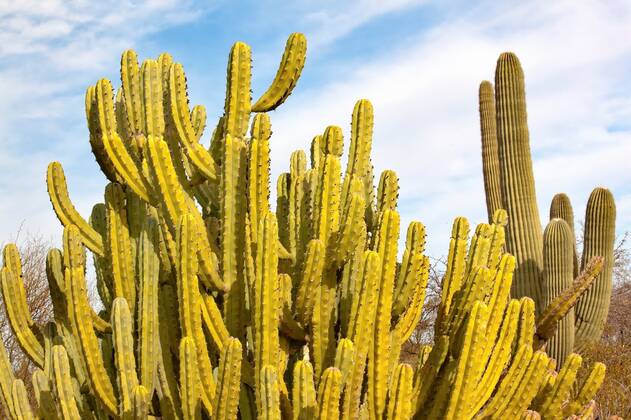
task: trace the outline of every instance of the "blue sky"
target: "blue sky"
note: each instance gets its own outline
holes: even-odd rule
[[[105,179],[99,172],[89,149],[83,106],[85,88],[103,76],[119,85],[118,66],[121,51],[133,47],[143,59],[168,50],[186,69],[193,103],[206,104],[210,125],[222,112],[227,54],[233,41],[241,40],[253,46],[253,96],[261,94],[273,76],[287,36],[296,30],[306,34],[309,42],[307,64],[297,88],[285,104],[271,115],[274,133],[272,141],[273,179],[287,167],[289,153],[298,148],[307,148],[311,138],[330,124],[340,125],[348,138],[353,103],[360,98],[370,98],[375,108],[375,131],[373,157],[377,171],[392,169],[400,175],[400,209],[404,224],[417,219],[427,224],[430,254],[445,255],[451,220],[461,214],[476,223],[485,219],[476,92],[480,81],[493,78],[495,62],[501,51],[516,51],[525,69],[530,132],[541,217],[546,218],[551,197],[562,190],[571,196],[578,221],[583,219],[586,199],[594,186],[609,186],[618,201],[618,233],[631,230],[631,4],[627,1],[483,1],[479,2],[402,0],[209,2],[162,0],[149,2],[123,1],[0,0],[0,191],[0,243],[13,240],[18,229],[60,241],[61,228],[48,201],[45,184],[46,164],[58,159],[65,167],[71,195],[79,211],[87,217],[93,203],[101,201]]]

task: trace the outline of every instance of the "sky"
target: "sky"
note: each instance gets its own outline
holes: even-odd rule
[[[308,38],[307,64],[293,95],[272,114],[272,180],[288,168],[289,154],[298,148],[308,149],[311,138],[329,125],[341,125],[348,141],[353,104],[360,98],[371,99],[375,112],[373,160],[377,174],[386,169],[396,170],[401,182],[399,208],[402,218],[402,237],[410,220],[419,220],[427,226],[429,255],[446,255],[451,223],[456,216],[467,216],[473,225],[486,219],[482,176],[477,92],[480,80],[493,80],[496,60],[502,51],[514,51],[520,59],[525,72],[530,136],[541,221],[546,222],[550,200],[556,192],[565,192],[572,198],[577,224],[584,218],[585,203],[594,186],[610,187],[617,201],[617,234],[631,230],[631,2],[624,0],[592,1],[433,1],[429,0],[267,1],[248,2],[175,0],[138,1],[108,0],[93,2],[86,0],[0,0],[0,244],[15,240],[17,233],[39,235],[59,244],[62,231],[49,203],[45,183],[46,165],[54,159],[63,163],[71,197],[78,210],[87,218],[94,203],[102,201],[106,182],[91,154],[84,112],[84,90],[103,76],[118,86],[120,53],[127,48],[134,48],[142,60],[167,50],[186,70],[192,104],[206,105],[210,127],[222,113],[227,55],[234,41],[248,42],[253,52],[253,96],[258,98],[273,78],[288,34],[302,31]],[[201,140],[208,144],[209,132]]]

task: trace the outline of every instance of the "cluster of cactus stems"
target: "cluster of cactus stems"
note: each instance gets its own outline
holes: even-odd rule
[[[393,171],[382,172],[375,190],[370,156],[374,113],[369,100],[359,100],[353,109],[348,164],[342,169],[343,134],[339,127],[329,126],[311,142],[310,160],[302,150],[292,153],[289,171],[278,178],[275,212],[270,202],[270,111],[280,105],[294,88],[305,62],[306,40],[300,33],[289,37],[278,72],[269,89],[253,105],[250,97],[251,55],[248,45],[236,42],[229,55],[225,108],[206,148],[200,141],[207,122],[203,106],[189,108],[184,70],[167,53],[139,65],[134,51],[125,51],[121,64],[122,85],[116,93],[104,78],[86,91],[86,110],[92,150],[109,183],[100,202],[86,221],[71,204],[62,165],[52,162],[46,177],[52,206],[64,227],[63,248],[49,250],[47,272],[55,319],[46,326],[35,325],[27,309],[20,257],[14,244],[3,248],[2,291],[11,327],[21,347],[37,367],[32,375],[37,406],[30,406],[23,381],[14,378],[6,352],[0,347],[0,399],[8,417],[59,419],[153,418],[176,419],[260,419],[553,418],[589,416],[592,398],[603,380],[605,366],[596,362],[583,382],[575,379],[582,357],[572,353],[557,374],[554,361],[540,347],[602,269],[603,258],[593,257],[573,283],[571,273],[558,273],[559,281],[571,283],[536,322],[534,299],[509,297],[517,259],[504,251],[506,212],[498,209],[490,223],[481,223],[470,236],[468,220],[459,216],[454,222],[433,344],[420,347],[416,366],[400,363],[401,346],[410,338],[422,314],[429,271],[423,223],[410,223],[401,260],[399,254],[398,178]],[[93,257],[97,290],[104,309],[97,313],[90,304],[86,277],[87,249]],[[551,271],[572,257],[568,246],[565,253],[548,261]],[[562,241],[568,233],[563,227],[548,235],[550,241]]]
[[[582,259],[579,264],[577,255],[573,211],[568,195],[560,193],[553,198],[550,208],[550,220],[546,228],[542,229],[537,203],[528,132],[523,70],[517,57],[511,53],[502,53],[498,59],[495,76],[495,89],[489,81],[481,82],[479,94],[483,171],[489,221],[498,208],[507,210],[509,221],[506,232],[506,251],[516,257],[517,265],[512,292],[513,297],[529,296],[536,301],[537,315],[568,287],[594,256],[603,256],[604,267],[592,287],[584,293],[553,335],[548,337],[547,352],[561,363],[573,350],[582,351],[589,343],[600,340],[607,317],[611,297],[616,210],[613,196],[609,190],[600,187],[593,190],[588,200],[585,218]]]

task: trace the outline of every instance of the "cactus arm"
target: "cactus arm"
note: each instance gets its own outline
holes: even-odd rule
[[[217,390],[215,398],[213,418],[219,420],[232,420],[237,418],[238,393],[239,393],[241,372],[242,346],[238,339],[230,337],[223,351],[219,365]]]
[[[482,144],[482,157],[484,184],[488,217],[489,224],[491,223],[494,212],[498,209],[502,208],[502,195],[500,181],[500,165],[498,153],[498,143],[496,125],[496,114],[494,93],[492,84],[487,81],[482,81],[479,87],[479,106],[480,124]]]
[[[310,363],[305,360],[298,360],[294,366],[293,375],[292,400],[293,404],[293,420],[309,420],[315,417],[316,403],[316,393],[313,378],[313,369]]]
[[[189,337],[182,337],[180,344],[180,396],[182,403],[183,420],[196,420],[201,418],[201,410],[200,397],[202,392],[200,380],[198,372],[197,355],[197,351],[194,338]]]
[[[538,411],[546,418],[555,419],[562,419],[562,404],[569,398],[578,370],[582,363],[582,358],[579,354],[571,353],[566,359],[554,382],[552,389],[547,393]]]
[[[150,404],[149,393],[145,387],[141,385],[138,385],[132,389],[132,412],[131,412],[133,420],[140,420],[147,419],[149,414],[149,406]]]
[[[457,371],[454,380],[449,401],[446,408],[445,415],[447,418],[451,418],[457,414],[469,417],[476,385],[483,371],[483,360],[481,360],[483,350],[487,343],[485,338],[489,315],[489,308],[482,302],[476,301],[469,315],[465,328],[464,335],[459,352]]]
[[[179,137],[181,145],[186,149],[187,155],[194,167],[202,173],[207,180],[217,180],[217,170],[215,162],[208,151],[201,146],[198,142],[201,132],[205,123],[205,108],[203,111],[203,124],[200,120],[201,114],[198,107],[194,108],[199,110],[192,115],[196,115],[197,121],[197,130],[193,123],[188,107],[188,99],[185,74],[181,64],[177,63],[172,65],[169,71],[169,103],[170,117]]]
[[[149,203],[153,203],[151,188],[147,180],[138,168],[126,148],[122,140],[116,132],[111,132],[103,136],[103,145],[108,156],[121,178],[125,180],[125,184],[129,186],[140,198]]]
[[[359,267],[351,274],[358,277],[354,280],[356,291],[353,295],[353,300],[351,306],[351,313],[348,324],[347,336],[355,345],[355,359],[349,376],[347,377],[343,405],[343,419],[353,419],[358,413],[360,402],[362,385],[364,378],[366,359],[369,353],[372,337],[364,332],[373,330],[377,300],[377,290],[380,278],[381,267],[379,255],[373,251],[365,251],[361,257]]]
[[[202,105],[195,105],[191,111],[191,120],[198,142],[201,137],[206,127],[207,117],[207,113],[206,108]]]
[[[611,297],[614,254],[616,207],[613,196],[610,191],[604,188],[596,188],[590,195],[587,205],[585,219],[584,248],[582,258],[581,269],[585,268],[592,257],[601,255],[604,259],[603,268],[591,287],[578,301],[575,308],[576,324],[576,331],[575,346],[577,351],[582,351],[589,343],[600,339],[607,317]]]
[[[401,314],[407,306],[410,298],[413,294],[418,277],[419,267],[422,261],[422,256],[425,246],[425,228],[423,224],[415,221],[410,223],[407,232],[405,248],[399,272],[395,284],[393,302],[393,315],[397,316]]]
[[[506,374],[500,382],[495,393],[486,406],[481,414],[490,415],[497,413],[508,404],[524,375],[525,371],[531,362],[533,355],[532,346],[524,345],[518,349]]]
[[[65,271],[65,280],[69,306],[69,315],[73,329],[79,341],[82,357],[85,361],[90,387],[97,398],[111,415],[118,413],[113,387],[103,362],[97,337],[94,331],[87,294],[87,288],[83,266],[66,265]],[[80,242],[79,230],[73,225],[65,228],[65,236],[69,238],[68,242]]]
[[[97,93],[96,86],[89,86],[86,92],[85,99],[85,106],[87,123],[89,131],[89,141],[92,151],[99,166],[104,174],[111,182],[115,182],[119,181],[114,165],[110,160],[104,148],[103,137],[100,130],[97,106]]]
[[[536,335],[539,340],[545,341],[552,337],[556,328],[558,322],[573,308],[577,301],[593,283],[602,269],[604,262],[603,257],[593,257],[583,270],[580,276],[574,280],[571,286],[567,288],[547,305],[543,313],[537,321]]]
[[[257,418],[260,420],[280,420],[281,418],[279,395],[278,375],[275,367],[271,365],[266,365],[260,370],[259,381],[257,389],[260,396],[257,406]]]
[[[225,292],[228,291],[228,285],[224,283],[219,274],[218,260],[216,255],[212,249],[205,230],[202,226],[197,226],[198,248],[197,254],[199,263],[200,273],[199,279],[202,281],[207,288],[213,288],[217,290]]]
[[[36,400],[36,418],[44,418],[52,420],[56,420],[59,419],[59,414],[54,400],[54,396],[51,387],[52,381],[48,378],[52,376],[52,368],[49,377],[43,370],[36,368],[33,372],[31,381]],[[52,357],[52,350],[51,352],[51,359]]]
[[[233,46],[230,52],[227,73],[227,80],[224,113],[224,129],[226,134],[239,138],[244,138],[247,131],[251,109],[251,93],[250,89],[251,79],[251,51],[249,46],[241,42],[236,42]]]
[[[7,354],[4,342],[0,347],[0,404],[5,413],[7,413],[9,417],[14,417],[15,415],[13,408],[13,399],[11,391],[12,384],[15,379],[12,366]]]
[[[81,418],[79,412],[74,396],[70,373],[70,367],[67,354],[65,348],[61,345],[55,345],[53,348],[53,360],[54,386],[57,404],[58,404],[62,418],[70,420],[78,420]]]
[[[336,253],[335,257],[337,264],[340,264],[348,258],[354,250],[358,239],[366,236],[366,227],[364,219],[365,207],[365,202],[361,195],[357,194],[352,194],[345,216],[341,225],[341,229],[338,236],[338,240],[335,246]]]
[[[342,380],[342,375],[339,369],[333,367],[329,367],[324,372],[320,380],[320,384],[318,388],[318,419],[327,420],[339,419],[339,402],[341,394]]]
[[[141,84],[141,79],[137,56],[133,50],[127,50],[123,52],[121,59],[121,77],[125,107],[129,124],[133,134],[140,133],[144,126],[142,107]]]
[[[152,59],[148,59],[143,62],[141,70],[141,90],[143,118],[144,122],[143,130],[146,135],[160,136],[164,136],[165,127],[163,103],[163,80],[161,71],[161,67],[157,61]]]
[[[369,410],[377,416],[381,416],[385,408],[385,403],[389,373],[389,365],[391,346],[390,339],[391,317],[392,298],[396,265],[398,235],[399,231],[399,214],[395,211],[386,209],[381,215],[375,247],[382,259],[381,282],[379,288],[376,311],[373,343],[368,365],[368,392]]]
[[[510,360],[512,345],[517,330],[520,306],[519,301],[515,300],[511,300],[506,310],[500,330],[500,334],[495,345],[490,344],[486,346],[491,348],[490,356],[482,360],[488,359],[488,363],[481,378],[478,383],[477,390],[472,402],[473,404],[472,413],[478,412],[491,396],[501,376]]]
[[[28,399],[27,392],[24,383],[21,379],[14,379],[12,386],[12,395],[14,406],[15,418],[21,420],[34,420],[35,417]]]
[[[308,341],[308,335],[304,328],[293,318],[292,307],[292,297],[291,293],[292,289],[292,281],[289,275],[284,273],[279,275],[279,280],[281,289],[282,301],[280,311],[280,325],[279,323],[280,332],[287,338],[301,342],[305,342]]]
[[[402,314],[395,325],[394,329],[401,342],[406,342],[412,334],[421,318],[426,293],[426,289],[429,277],[429,258],[418,254],[417,253],[420,264],[415,264],[418,270],[415,274],[416,280],[416,285],[406,310]]]
[[[76,225],[82,235],[83,241],[89,249],[100,256],[104,255],[103,237],[91,227],[81,216],[77,211],[70,200],[68,193],[66,181],[62,166],[57,162],[53,162],[49,164],[47,172],[47,184],[49,196],[55,212],[62,225],[67,226],[72,225]]]
[[[563,193],[559,193],[554,196],[550,206],[550,221],[556,218],[562,219],[568,224],[573,240],[572,239],[573,257],[573,278],[578,277],[579,273],[578,254],[577,254],[575,237],[574,214],[572,206],[569,197]]]
[[[249,144],[248,185],[248,210],[251,222],[253,239],[257,237],[257,230],[259,223],[270,210],[269,203],[270,156],[269,141],[271,134],[270,120],[268,114],[256,114],[252,122],[251,137]]]
[[[493,416],[494,419],[512,418],[516,418],[527,409],[533,399],[536,395],[539,388],[546,378],[546,375],[541,374],[549,360],[544,352],[538,350],[533,356],[529,365],[518,386],[518,391],[516,392],[503,410],[502,409]]]
[[[114,300],[112,310],[112,319],[115,362],[117,372],[118,388],[120,395],[119,415],[123,417],[131,415],[132,411],[133,390],[138,384],[138,379],[136,371],[136,364],[134,356],[134,348],[132,328],[132,320],[129,307],[126,302],[125,298],[119,297]]]
[[[561,219],[552,219],[544,231],[543,286],[543,302],[547,306],[566,289],[572,286],[573,274],[574,237],[567,223]],[[565,359],[571,352],[574,345],[574,312],[571,308],[567,315],[555,326],[556,331],[550,338],[546,346],[546,352],[561,365],[564,363]],[[537,328],[537,338],[541,338],[540,333],[546,334],[539,327],[539,322]]]
[[[571,399],[569,403],[563,409],[563,416],[566,417],[572,414],[580,413],[581,408],[585,407],[596,394],[602,383],[605,377],[606,368],[604,364],[597,362],[592,367],[589,374],[580,387],[575,398]]]
[[[301,324],[306,326],[310,321],[315,303],[315,292],[323,272],[325,260],[325,251],[323,242],[317,239],[313,239],[308,244],[303,266],[301,280],[299,284],[294,308],[298,320]]]
[[[311,319],[312,331],[312,351],[314,362],[314,367],[316,378],[325,368],[330,365],[334,350],[334,334],[333,327],[336,323],[335,318],[336,292],[337,273],[332,269],[326,269],[323,274],[320,282],[315,291],[315,303]]]
[[[26,304],[24,286],[18,276],[6,266],[0,272],[3,299],[10,326],[20,346],[32,361],[38,366],[43,368],[44,364],[44,349],[42,344],[29,325],[30,313]]]
[[[10,243],[5,245],[2,252],[3,266],[12,272],[16,277],[16,282],[12,284],[15,294],[13,302],[16,306],[16,309],[25,317],[26,323],[29,327],[33,327],[35,324],[30,312],[27,301],[26,290],[24,286],[22,263],[19,251],[15,244]]]
[[[156,386],[156,373],[158,364],[157,360],[159,351],[158,314],[159,275],[160,263],[158,252],[158,227],[155,219],[147,219],[144,224],[140,239],[138,253],[138,276],[140,280],[139,325],[138,350],[139,371],[140,375],[139,382],[145,389],[150,401]]]
[[[394,171],[390,170],[384,170],[381,174],[377,192],[377,209],[380,214],[387,210],[396,210],[399,191],[398,177]]]
[[[456,291],[460,289],[464,274],[467,246],[469,227],[468,221],[462,217],[457,217],[453,224],[449,248],[446,273],[443,279],[443,290],[441,294],[441,302],[436,323],[436,331],[440,333],[446,332],[448,327],[448,319],[451,309],[453,296]]]
[[[256,383],[259,383],[259,376],[261,371],[266,365],[276,366],[279,356],[279,341],[278,337],[280,297],[280,291],[278,275],[278,258],[277,245],[278,229],[276,219],[273,213],[268,213],[259,225],[259,233],[257,241],[257,251],[255,265],[256,274],[255,278],[253,322],[254,330],[254,360]],[[259,409],[264,396],[258,393]]]
[[[134,314],[134,306],[136,297],[134,265],[132,258],[132,247],[127,218],[124,193],[121,186],[117,184],[110,184],[106,187],[105,194],[105,200],[107,216],[107,237],[106,250],[108,251],[109,263],[111,268],[114,287],[114,297],[123,297],[130,303],[130,310]]]
[[[212,370],[205,339],[202,329],[201,304],[201,296],[199,291],[197,275],[198,271],[197,242],[195,220],[191,214],[185,214],[178,225],[177,236],[177,248],[180,261],[177,266],[178,286],[178,295],[180,322],[183,337],[192,337],[195,341],[195,345],[197,353],[197,364],[199,372],[199,379],[202,386],[202,402],[206,411],[212,413],[211,403],[214,398],[215,388]]]
[[[146,155],[149,168],[151,172],[151,176],[155,183],[157,191],[160,197],[161,208],[165,212],[171,234],[175,233],[177,224],[179,223],[180,218],[186,211],[186,206],[184,192],[179,183],[175,169],[172,162],[167,143],[163,140],[157,137],[149,136],[147,139],[147,153]]]
[[[541,301],[541,292],[540,288],[543,253],[542,229],[537,204],[529,142],[529,135],[527,121],[523,70],[517,57],[511,53],[502,53],[498,59],[495,76],[495,87],[497,136],[500,167],[500,181],[502,193],[502,207],[507,211],[510,222],[507,227],[506,238],[506,251],[517,257],[517,267],[513,284],[512,297],[530,296],[537,302]]]
[[[224,315],[228,330],[232,336],[240,338],[243,336],[244,315],[243,302],[243,279],[240,274],[239,268],[241,264],[238,260],[243,246],[239,232],[241,231],[238,219],[242,201],[244,197],[240,196],[243,182],[241,175],[244,171],[243,143],[238,138],[234,138],[229,133],[225,138],[223,144],[223,156],[221,168],[221,214],[222,218],[221,245],[221,274],[224,281],[230,290],[225,296]]]
[[[344,339],[339,340],[336,350],[334,366],[341,372],[342,376],[341,378],[342,384],[345,384],[347,379],[352,371],[352,367],[354,363],[355,355],[355,350],[353,342],[346,338],[342,338]]]
[[[362,189],[364,201],[368,203],[368,192],[365,187],[370,161],[370,155],[372,144],[374,117],[372,104],[367,99],[361,99],[355,103],[352,115],[351,130],[351,135],[349,155],[342,188],[342,200],[343,208],[346,208],[349,200],[352,181],[356,178],[362,185]],[[372,185],[372,178],[369,183]]]
[[[212,295],[204,292],[201,293],[202,299],[201,305],[202,321],[203,328],[209,335],[213,344],[218,352],[223,352],[225,344],[229,341],[230,336],[221,315],[221,313]]]
[[[533,346],[535,330],[535,320],[534,316],[535,310],[535,304],[533,300],[527,297],[523,297],[520,301],[520,317],[518,325],[517,348],[526,345]]]
[[[402,419],[406,419],[411,417],[412,411],[411,397],[412,397],[413,370],[410,365],[402,363],[398,365],[394,372],[391,386],[389,392],[389,400],[385,418],[391,420]]]
[[[273,110],[282,104],[291,93],[299,78],[305,63],[307,42],[305,36],[300,33],[292,33],[287,41],[284,52],[278,70],[272,83],[267,90],[256,102],[252,107],[253,112],[265,112]]]

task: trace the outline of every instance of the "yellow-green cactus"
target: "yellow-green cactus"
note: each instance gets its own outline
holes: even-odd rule
[[[102,79],[86,91],[86,108],[91,148],[108,181],[104,202],[95,205],[88,222],[78,213],[69,198],[61,164],[49,165],[47,181],[54,210],[64,226],[63,249],[49,251],[46,270],[54,308],[54,323],[39,327],[29,313],[17,248],[9,244],[3,253],[2,290],[12,330],[29,357],[40,367],[33,376],[37,407],[29,407],[22,383],[14,379],[7,356],[0,352],[0,400],[10,418],[51,417],[75,418],[298,419],[533,417],[536,411],[548,417],[586,413],[604,375],[604,366],[597,364],[574,396],[566,392],[575,386],[575,361],[562,370],[562,380],[554,382],[549,358],[543,351],[557,324],[598,275],[603,259],[595,258],[572,285],[557,295],[537,321],[533,299],[509,299],[517,259],[504,251],[506,237],[513,238],[510,213],[497,209],[469,235],[469,222],[460,216],[454,222],[433,344],[422,347],[416,370],[399,362],[401,349],[422,317],[430,267],[425,251],[425,226],[416,220],[408,226],[404,252],[399,260],[398,178],[394,171],[384,170],[375,189],[370,155],[374,120],[372,104],[364,98],[356,103],[352,115],[348,164],[342,172],[343,131],[330,125],[312,140],[309,166],[305,151],[293,152],[288,170],[277,179],[277,208],[270,206],[271,117],[263,113],[280,105],[295,86],[305,60],[306,41],[301,33],[290,36],[275,81],[253,106],[251,99],[251,50],[245,43],[236,43],[230,51],[224,108],[209,145],[201,144],[208,114],[202,105],[191,106],[184,70],[168,53],[139,64],[136,53],[128,49],[121,58],[121,87],[115,92],[110,81]],[[92,254],[103,311],[97,313],[88,299],[86,248]],[[612,209],[594,198],[592,224]],[[602,252],[596,236],[589,247],[591,254]],[[498,112],[512,111],[508,105],[498,100]]]

